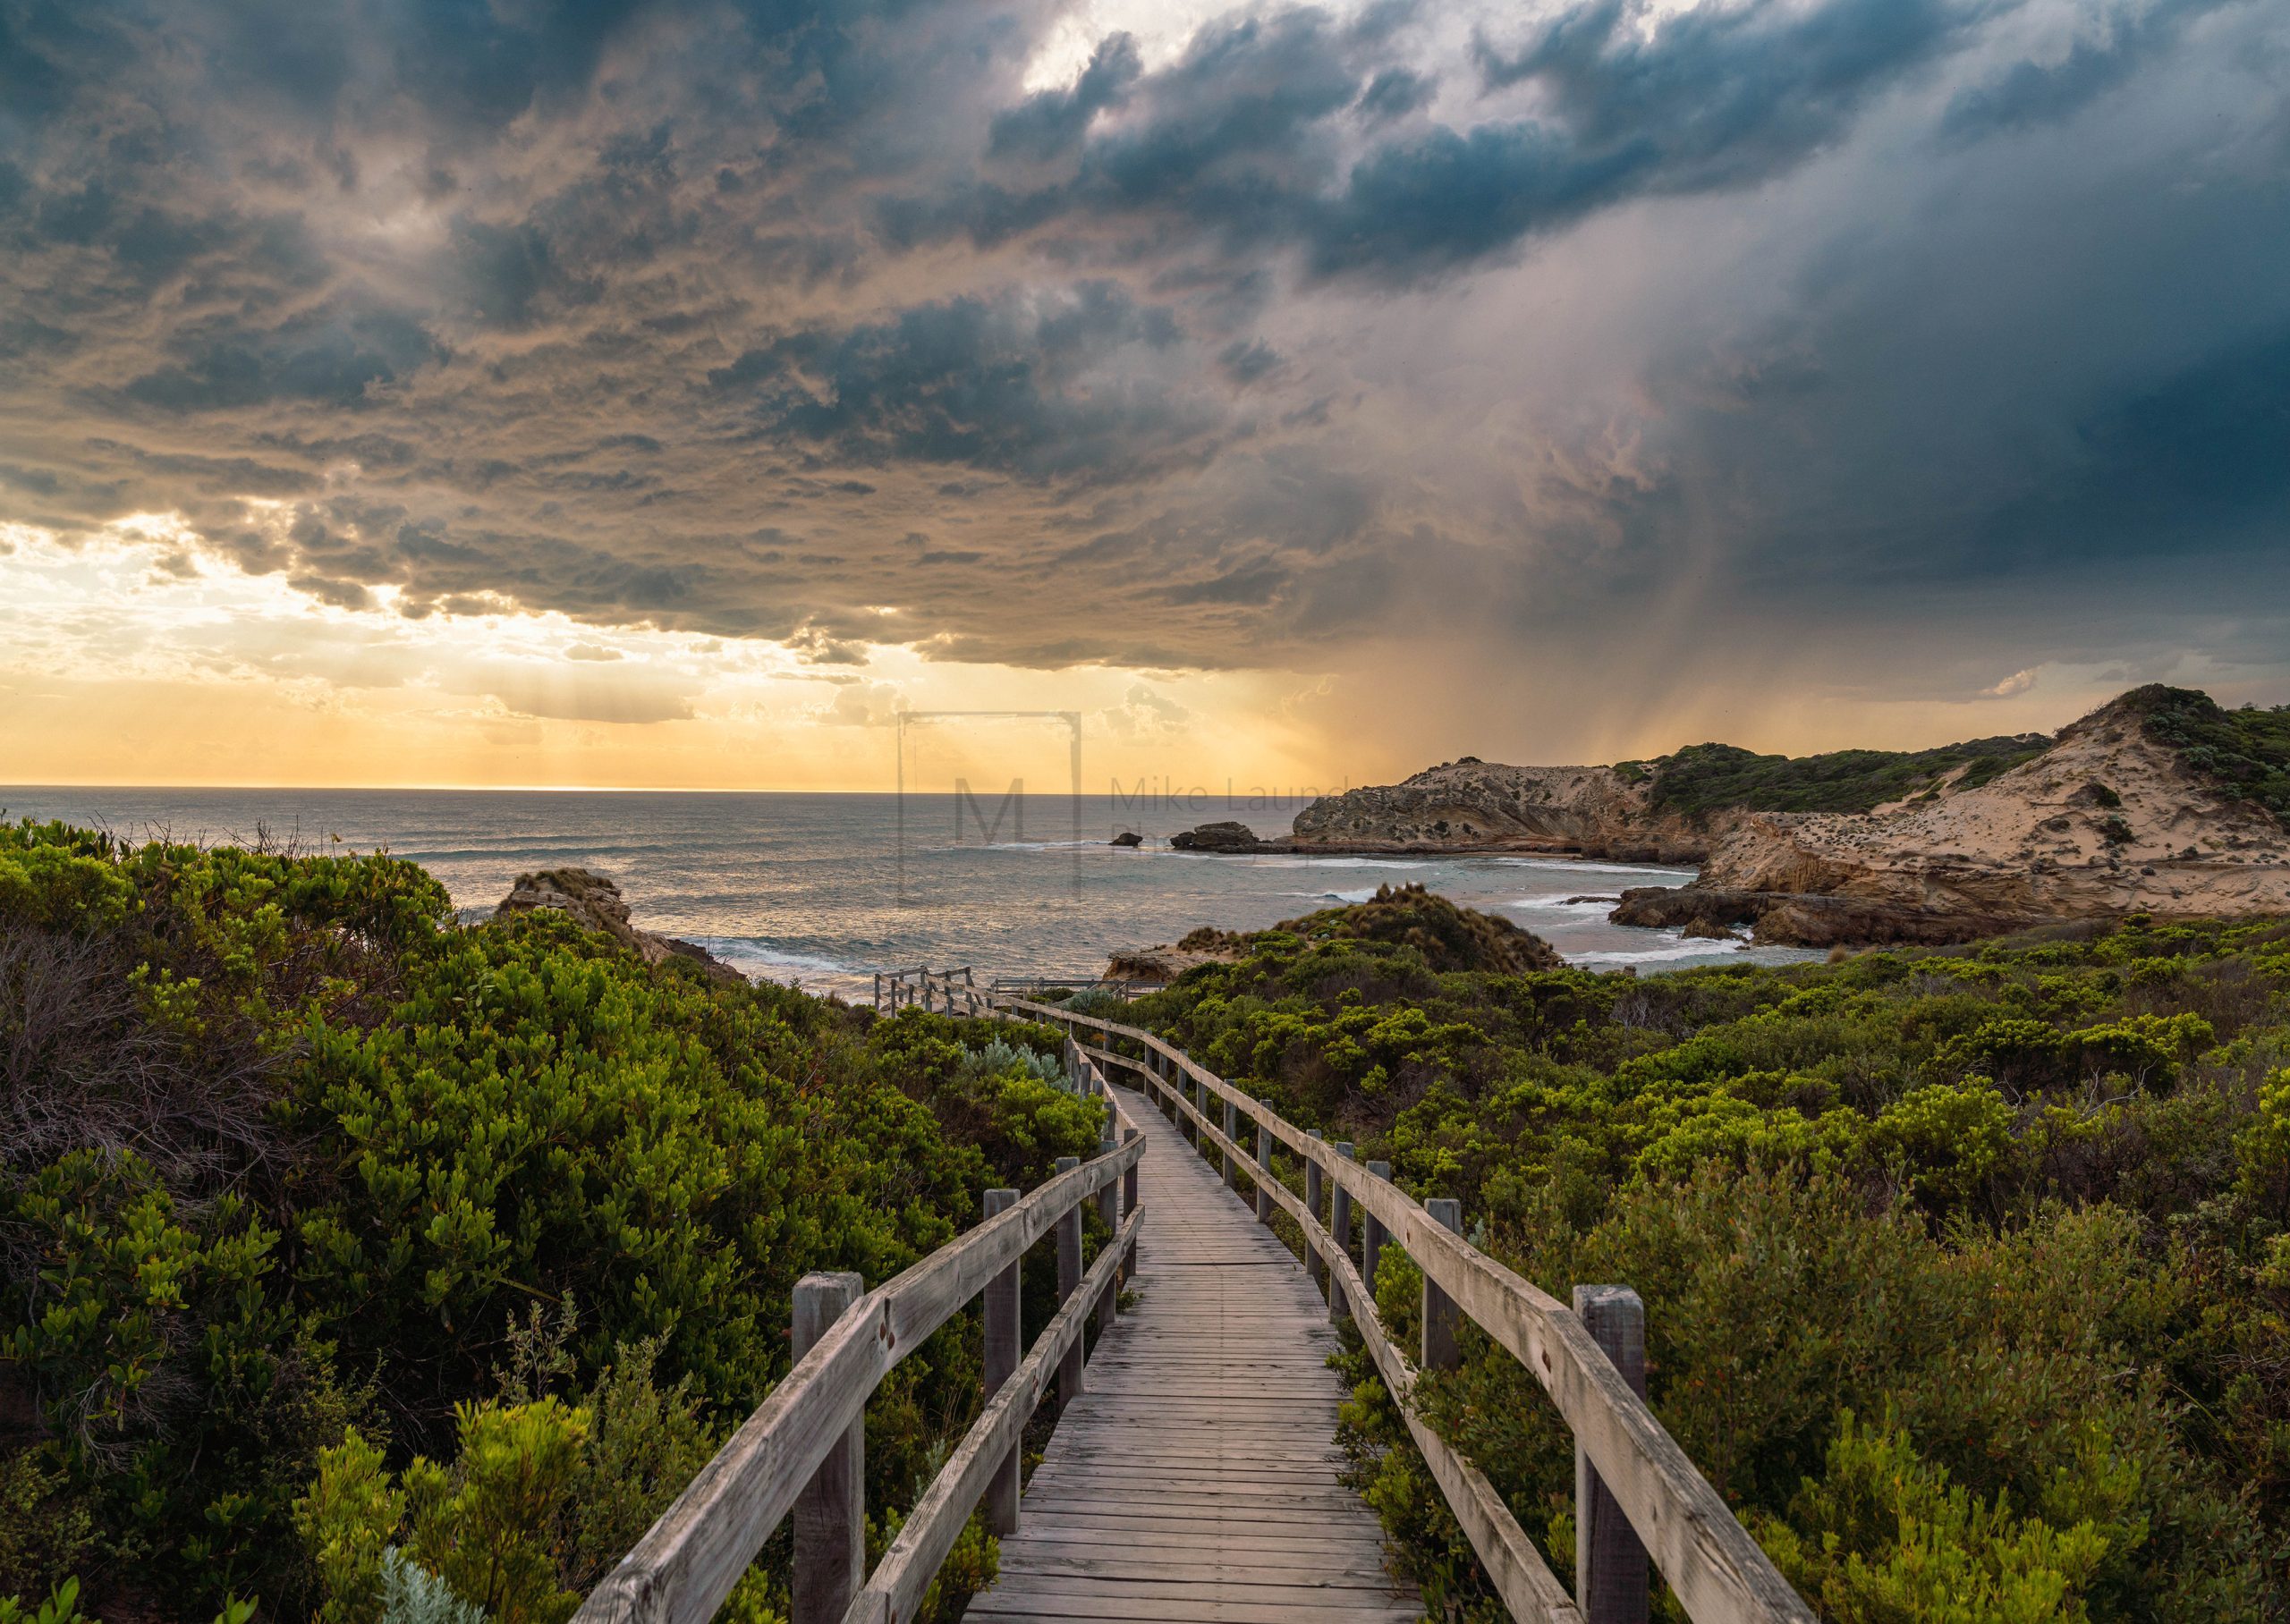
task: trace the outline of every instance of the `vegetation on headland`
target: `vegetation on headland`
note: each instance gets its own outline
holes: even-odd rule
[[[2265,807],[2286,829],[2290,829],[2290,705],[2225,710],[2203,692],[2154,684],[2129,692],[2119,701],[2140,711],[2147,737],[2173,749],[2190,768],[2211,780],[2225,794]]]
[[[557,1623],[786,1367],[788,1293],[811,1268],[888,1276],[975,1220],[986,1187],[1032,1183],[1098,1141],[1097,1109],[1057,1087],[1047,1033],[909,1011],[888,1022],[776,987],[730,987],[543,915],[458,930],[428,875],[394,860],[115,842],[55,825],[0,830],[0,1618]],[[1461,1196],[1471,1238],[1547,1289],[1619,1281],[1648,1301],[1650,1399],[1664,1422],[1823,1616],[1847,1621],[2269,1619],[2290,1599],[2290,924],[2122,921],[1957,948],[1635,978],[1542,965],[1506,930],[1415,890],[1242,939],[1134,1011],[1297,1121],[1358,1142],[1417,1194]],[[1429,1418],[1482,1465],[1563,1573],[1572,1566],[1571,1441],[1525,1371],[1472,1332],[1463,1370],[1422,1387]],[[957,1322],[902,1365],[869,1410],[868,1499],[878,1550],[978,1402],[978,1329]],[[1444,1617],[1497,1617],[1465,1545],[1362,1360],[1346,1426],[1359,1480]],[[784,1534],[725,1611],[760,1624],[784,1605]],[[974,1525],[941,1580],[945,1612],[993,1572],[993,1545]],[[1389,1251],[1378,1307],[1404,1341],[1416,1332],[1417,1276]],[[1046,1318],[1051,1283],[1031,1273],[1027,1323]]]
[[[1651,802],[1657,811],[1694,816],[1724,810],[1857,813],[1942,787],[1971,790],[2040,755],[2054,742],[2044,735],[1996,736],[1918,751],[1851,749],[1797,757],[1758,753],[1719,742],[1692,745],[1652,760],[1618,764],[1617,768],[1633,782],[1652,778]]]
[[[2118,921],[1955,949],[1867,953],[1825,965],[1726,966],[1643,978],[1565,968],[1515,974],[1429,964],[1417,949],[1344,921],[1401,903],[1417,918],[1449,906],[1419,892],[1250,937],[1234,960],[1198,967],[1135,1012],[1293,1120],[1387,1159],[1412,1193],[1461,1197],[1470,1238],[1563,1299],[1573,1283],[1626,1282],[1647,1301],[1650,1401],[1664,1423],[1823,1616],[1840,1620],[2265,1620],[2290,1604],[2290,924]],[[1468,1332],[1463,1369],[1422,1385],[1430,1420],[1484,1468],[1563,1575],[1573,1564],[1571,1434],[1510,1354]],[[1363,1358],[1352,1355],[1348,1436],[1360,1482],[1397,1539],[1437,1617],[1500,1618],[1463,1539]],[[1378,1307],[1404,1343],[1416,1334],[1420,1276],[1387,1250]]]
[[[1883,804],[1938,791],[1972,790],[2042,754],[2056,742],[2043,734],[1987,737],[1919,751],[1851,749],[1796,757],[1760,754],[1719,742],[1688,746],[1660,757],[1617,764],[1616,770],[1633,783],[1651,780],[1650,800],[1655,810],[1696,816],[1724,810],[1861,813]],[[2126,692],[2110,705],[2133,709],[2148,738],[2172,749],[2190,771],[2232,797],[2260,803],[2290,829],[2290,705],[2228,710],[2201,691],[2153,684]]]
[[[311,1618],[333,1624],[420,1618],[558,1624],[787,1367],[791,1288],[811,1269],[854,1269],[879,1282],[978,1220],[985,1188],[1040,1182],[1058,1155],[1095,1152],[1100,1108],[1058,1087],[1047,1032],[911,1012],[887,1022],[783,988],[728,986],[675,960],[650,971],[625,947],[549,912],[459,930],[437,883],[404,861],[116,842],[58,825],[0,826],[0,1620]],[[959,1319],[896,1368],[868,1410],[868,1501],[881,1544],[979,1403],[978,1332]],[[784,1534],[726,1608],[740,1621],[774,1618],[785,1583]],[[992,1573],[991,1544],[975,1524],[942,1578],[950,1605]],[[1028,1275],[1027,1324],[1046,1319],[1054,1290],[1046,1257]]]

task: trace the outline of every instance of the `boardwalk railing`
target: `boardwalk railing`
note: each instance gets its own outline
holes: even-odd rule
[[[986,1011],[985,997],[976,990],[972,975],[968,967],[933,974],[926,965],[913,968],[875,972],[873,1006],[878,1013],[896,1013],[900,1009],[917,1006],[941,1013],[978,1015]]]
[[[1150,1032],[1025,1000],[992,999],[1006,1016],[1062,1027],[1089,1059],[1131,1071],[1205,1155],[1221,1157],[1227,1188],[1252,1187],[1257,1221],[1285,1212],[1302,1231],[1305,1267],[1327,1290],[1332,1316],[1349,1317],[1404,1417],[1412,1436],[1503,1602],[1517,1620],[1610,1624],[1647,1618],[1647,1554],[1696,1624],[1814,1624],[1814,1616],[1643,1402],[1643,1316],[1634,1294],[1612,1287],[1580,1288],[1574,1307],[1561,1302],[1463,1239],[1458,1202],[1415,1202],[1389,1180],[1387,1164],[1356,1162],[1351,1147],[1302,1130]],[[1574,1434],[1577,1455],[1576,1596],[1570,1598],[1487,1477],[1422,1422],[1409,1401],[1421,1369],[1455,1367],[1458,1311],[1523,1363],[1543,1387]],[[1376,1317],[1374,1287],[1382,1246],[1400,1244],[1422,1273],[1422,1345],[1419,1360],[1399,1349]],[[1306,1190],[1300,1199],[1272,1168],[1276,1145],[1302,1163]],[[1241,1118],[1255,1125],[1253,1155],[1241,1143]]]
[[[1108,993],[1127,1001],[1165,989],[1165,981],[1107,976],[1093,972],[1070,976],[1039,975],[994,977],[988,990],[995,994],[1035,998],[1056,989],[1092,990]]]
[[[935,973],[922,965],[914,968],[876,972],[873,978],[873,1008],[879,1013],[895,1013],[902,1008],[917,1007],[943,1013],[978,1016],[988,1014],[996,998],[1039,996],[1056,989],[1093,989],[1110,993],[1126,1001],[1163,989],[1162,982],[1107,977],[1092,972],[1066,977],[1042,975],[997,977],[981,992],[969,966]]]
[[[993,1532],[1009,1534],[1018,1523],[1020,1436],[1056,1377],[1059,1409],[1083,1388],[1083,1327],[1094,1314],[1101,1335],[1113,1325],[1120,1279],[1133,1268],[1141,1222],[1138,1168],[1145,1146],[1090,1059],[1070,1045],[1066,1062],[1080,1088],[1107,1099],[1110,1129],[1094,1159],[1061,1158],[1056,1176],[1033,1192],[988,1191],[984,1222],[873,1290],[862,1292],[857,1274],[808,1275],[795,1289],[793,1368],[581,1605],[573,1624],[708,1624],[782,1519],[794,1513],[793,1624],[902,1624],[913,1618],[939,1567],[981,1501]],[[870,1576],[864,1568],[863,1415],[868,1400],[886,1373],[969,1303],[983,1297],[986,1342],[985,1404]],[[1055,1231],[1061,1307],[1020,1362],[1019,1266],[1029,1249]],[[1082,1207],[1092,1201],[1113,1233],[1093,1266],[1082,1272]]]

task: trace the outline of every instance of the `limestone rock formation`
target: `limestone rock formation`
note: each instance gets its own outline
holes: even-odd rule
[[[1295,851],[1417,854],[1438,852],[1569,853],[1631,861],[1694,862],[1707,854],[1709,832],[1696,820],[1656,811],[1649,774],[1610,766],[1520,767],[1466,757],[1425,770],[1396,785],[1361,788],[1317,800],[1298,813],[1284,849]]]
[[[1206,824],[1171,837],[1170,845],[1176,850],[1229,854],[1245,854],[1280,849],[1278,843],[1263,842],[1244,824],[1230,820]]]
[[[647,964],[656,966],[674,957],[691,962],[712,977],[746,985],[746,976],[695,944],[632,926],[630,909],[614,880],[581,867],[569,867],[522,875],[495,911],[496,920],[545,909],[564,912],[584,928],[607,935],[636,952]]]
[[[1395,783],[1321,799],[1297,815],[1290,838],[1251,849],[1310,853],[1537,852],[1701,865],[1692,886],[1626,891],[1611,918],[1619,923],[1724,931],[1751,925],[1759,941],[1817,946],[1889,942],[1944,943],[2058,921],[2145,912],[2178,916],[2290,914],[2290,839],[2247,785],[2203,769],[2204,750],[2176,749],[2149,723],[2159,705],[2218,713],[2203,696],[2153,689],[2128,693],[2047,740],[2039,736],[1983,740],[1926,755],[1960,763],[1943,771],[1919,756],[1903,790],[1864,798],[1865,812],[1777,811],[1699,790],[1693,798],[1664,792],[1665,774],[1713,762],[1749,764],[1742,784],[1768,768],[1807,770],[1786,781],[1790,793],[1821,790],[1820,769],[1858,770],[1848,755],[1793,763],[1707,745],[1650,763],[1614,766],[1514,767],[1464,757]]]
[[[2275,817],[2254,801],[2238,798],[2147,732],[2140,707],[2126,696],[2075,723],[2043,754],[1979,787],[1863,815],[1745,813],[1724,821],[1694,885],[1667,893],[1627,892],[1613,918],[1623,923],[1678,923],[1683,916],[1730,924],[1753,921],[1759,940],[1818,946],[1848,943],[1955,941],[2051,922],[2126,915],[2236,916],[2290,913],[2290,842]]]

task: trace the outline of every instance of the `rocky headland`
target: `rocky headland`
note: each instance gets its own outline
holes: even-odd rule
[[[2290,912],[2290,710],[2226,713],[2201,693],[2152,686],[2125,694],[2058,733],[1981,740],[1921,753],[1857,751],[1791,760],[1710,744],[1654,760],[1602,766],[1518,767],[1463,757],[1393,784],[1321,799],[1298,814],[1290,836],[1265,842],[1239,824],[1207,826],[1193,849],[1229,852],[1443,854],[1531,852],[1701,866],[1691,885],[1627,890],[1611,917],[1619,923],[1720,934],[1748,926],[1759,942],[1815,946],[1903,942],[1944,943],[2054,923],[2127,915],[2244,916]]]

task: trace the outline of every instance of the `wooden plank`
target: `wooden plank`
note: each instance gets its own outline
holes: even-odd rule
[[[1294,1140],[1293,1129],[1264,1105],[1150,1033],[1090,1017],[1065,1017],[1114,1038],[1129,1040],[1171,1064],[1194,1090],[1234,1103],[1241,1113],[1272,1129],[1382,1222],[1430,1280],[1537,1377],[1695,1624],[1817,1624],[1811,1609],[1792,1591],[1731,1511],[1618,1374],[1566,1306],[1440,1226],[1401,1191],[1332,1155],[1323,1144]],[[1235,1148],[1185,1101],[1184,1109],[1201,1148]]]
[[[857,1418],[882,1376],[1047,1232],[1058,1216],[1134,1165],[1148,1143],[1141,1138],[1053,1179],[1007,1211],[955,1239],[865,1297],[827,1332],[691,1482],[629,1554],[594,1588],[575,1616],[576,1624],[707,1624],[818,1465]]]
[[[1086,1391],[1064,1413],[1027,1486],[1019,1532],[1003,1541],[1003,1577],[970,1603],[967,1616],[981,1620],[1021,1618],[1294,1620],[1305,1624],[1420,1619],[1421,1602],[1386,1573],[1383,1531],[1370,1510],[1339,1482],[1345,1458],[1333,1444],[1337,1409],[1346,1391],[1324,1360],[1338,1344],[1318,1300],[1283,1246],[1252,1222],[1253,1194],[1239,1197],[1158,1112],[1133,1112],[1149,1150],[1139,1166],[1141,1205],[1153,1214],[1154,1243],[1134,1273],[1135,1312],[1122,1317],[1090,1366]],[[1194,1103],[1169,1092],[1178,1117],[1212,1156],[1226,1138]]]
[[[1576,1451],[1577,1597],[1587,1624],[1645,1624],[1650,1616],[1650,1599],[1646,1552],[1579,1445]],[[1642,1397],[1645,1390],[1644,1309],[1636,1293],[1624,1286],[1577,1284],[1573,1291],[1573,1307],[1632,1390]]]
[[[840,1619],[864,1577],[864,1422],[858,1418],[846,1427],[799,1493],[793,1510],[793,1564],[790,1617],[793,1624],[831,1624]],[[793,1296],[791,1336],[793,1353],[798,1359],[816,1345],[835,1321],[854,1307],[863,1292],[862,1278],[854,1272],[810,1273],[798,1281]]]
[[[1582,1624],[1575,1605],[1488,1478],[1429,1428],[1418,1414],[1412,1397],[1418,1373],[1403,1358],[1372,1312],[1357,1315],[1354,1324],[1433,1479],[1488,1573],[1491,1585],[1514,1620],[1525,1624]],[[1345,1286],[1364,1294],[1365,1283],[1353,1275]],[[1350,1273],[1349,1259],[1339,1264],[1339,1273]]]
[[[994,1277],[983,1295],[984,1399],[988,1402],[1019,1367],[1023,1350],[1020,1266],[1014,1263]],[[1014,1531],[1018,1525],[1022,1484],[1020,1450],[1014,1443],[1008,1449],[994,1471],[984,1499],[989,1531],[1001,1535]],[[1007,1188],[985,1191],[983,1201],[985,1216],[991,1218],[1015,1203],[1019,1192]]]
[[[1062,1363],[1069,1348],[1080,1346],[1091,1290],[1112,1281],[1123,1251],[1116,1244],[1105,1249],[1078,1291],[1068,1298],[1020,1367],[1001,1387],[935,1478],[844,1617],[841,1624],[904,1624],[915,1615],[929,1587],[1004,1458],[1019,1444],[1024,1425],[1039,1403],[1052,1370]],[[1130,1215],[1117,1241],[1132,1235],[1143,1219],[1141,1211]]]

